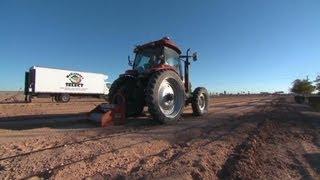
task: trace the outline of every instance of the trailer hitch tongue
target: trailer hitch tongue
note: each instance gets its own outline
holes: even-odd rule
[[[112,104],[107,103],[103,103],[99,105],[91,111],[90,111],[89,115],[89,119],[90,121],[100,125],[102,127],[106,127],[112,125],[120,125],[125,124],[126,106],[126,102],[125,98],[121,93],[117,93],[114,97],[112,101]]]

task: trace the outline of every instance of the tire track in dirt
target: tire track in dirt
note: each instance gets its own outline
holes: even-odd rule
[[[231,155],[221,169],[218,174],[218,177],[222,179],[236,179],[249,178],[258,179],[259,177],[258,175],[252,174],[244,176],[245,177],[242,176],[243,170],[242,168],[249,168],[251,171],[254,167],[255,169],[254,163],[255,163],[253,159],[255,156],[255,152],[260,146],[261,141],[265,141],[265,139],[273,132],[269,132],[271,129],[276,132],[276,126],[266,119],[258,124],[257,128],[251,133],[247,139],[236,147]],[[265,133],[267,134],[262,134]]]
[[[191,142],[192,141],[196,140],[193,138],[193,139],[185,141],[182,143],[175,144],[172,146],[164,150],[159,153],[148,156],[140,160],[139,163],[130,170],[130,177],[135,179],[138,178],[148,178],[152,179],[153,178],[151,174],[156,172],[159,171],[166,166],[168,166],[179,159],[183,156],[187,155],[190,150],[194,149]],[[212,126],[200,127],[202,133],[198,138],[198,139],[207,138],[208,142],[203,142],[200,144],[198,144],[198,146],[204,148],[204,147],[209,145],[209,144],[219,140],[226,136],[230,135],[230,133],[221,134],[221,135],[215,137],[211,137],[210,134],[212,131],[216,130],[216,128],[224,125],[220,125],[218,126]],[[158,156],[164,160],[160,162],[150,169],[145,169],[146,163],[155,157]],[[232,132],[236,130],[237,129],[241,128],[240,124],[244,123],[244,120],[248,117],[246,116],[238,117],[239,123],[235,123],[228,131],[228,132]],[[200,177],[200,175],[192,170],[191,176],[198,177],[196,176]],[[196,165],[194,166],[199,166],[200,171],[204,171],[204,167],[200,165]],[[170,154],[170,156],[165,157],[164,154]]]
[[[46,178],[47,177],[55,171],[57,171],[69,165],[94,158],[96,158],[100,156],[105,154],[114,152],[117,150],[127,148],[131,148],[136,145],[141,145],[141,143],[145,143],[150,141],[140,141],[142,142],[135,143],[131,145],[122,147],[113,148],[113,150],[108,150],[104,152],[94,153],[92,154],[90,153],[83,157],[78,157],[76,160],[72,159],[71,161],[71,159],[58,163],[58,165],[53,167],[54,168],[45,168],[45,169],[38,172],[33,173],[23,178],[27,178],[35,176],[42,177]],[[120,134],[116,135],[112,135],[103,137],[99,137],[76,142],[69,143],[53,147],[54,148],[49,148],[43,149],[36,151],[9,157],[5,157],[1,159],[0,160],[0,161],[9,159],[14,158],[19,158],[19,160],[21,160],[20,158],[24,156],[32,155],[34,152],[34,156],[37,156],[37,152],[38,153],[42,151],[52,150],[56,150],[56,148],[72,148],[71,145],[79,145],[75,147],[73,147],[73,149],[82,149],[81,145],[82,147],[83,145],[85,149],[88,145],[82,144],[89,141],[97,141],[112,138],[122,136],[126,134]],[[199,127],[189,127],[188,129],[194,129],[199,128]],[[200,127],[200,128],[200,129],[204,129],[207,127]],[[166,150],[166,151],[170,151],[172,149],[171,148]],[[179,145],[184,146],[181,142]],[[218,126],[214,126],[217,127],[222,126],[220,125]],[[165,154],[165,151],[161,152]],[[61,150],[62,152],[65,150]],[[50,152],[47,153],[50,154]]]
[[[148,156],[144,158],[133,168],[132,169],[128,175],[132,178],[135,179],[145,178],[148,179],[153,179],[152,174],[159,172],[163,168],[165,168],[165,166],[170,166],[174,161],[178,161],[181,157],[186,156],[187,156],[190,151],[194,151],[196,149],[195,148],[192,141],[195,141],[195,138],[190,140],[178,143],[174,145],[169,148],[164,150],[159,153]],[[222,139],[223,138],[227,136],[230,136],[232,134],[228,133],[222,134],[215,137],[209,136],[211,131],[214,131],[214,128],[218,128],[220,126],[215,126],[217,127],[206,127],[200,128],[203,130],[208,132],[204,132],[197,138],[201,139],[200,138],[206,137],[207,141],[208,142],[203,142],[199,144],[196,145],[199,147],[204,148],[210,144]],[[158,156],[164,160],[155,165],[150,169],[145,169],[146,163],[147,162],[156,157],[157,156]],[[227,131],[234,131],[238,128],[240,123],[234,125]],[[194,172],[193,172],[192,176],[196,176],[198,174]],[[204,171],[202,166],[200,166],[201,171]],[[198,176],[200,176],[199,173]]]
[[[21,179],[26,179],[34,177],[44,178],[47,179],[51,177],[55,171],[59,171],[59,170],[64,168],[70,165],[88,160],[91,161],[98,157],[109,153],[113,153],[123,149],[130,148],[131,148],[134,146],[140,145],[143,143],[147,143],[150,141],[148,140],[143,140],[145,141],[140,141],[136,143],[134,143],[120,147],[116,148],[111,148],[110,150],[104,151],[100,153],[94,154],[89,154],[88,157],[83,157],[77,160],[71,159],[51,168],[48,168],[44,170],[29,174]]]
[[[233,152],[228,158],[222,168],[218,173],[218,177],[222,179],[226,179],[251,178],[258,179],[258,176],[252,175],[248,177],[241,177],[240,175],[243,167],[248,168],[248,167],[243,164],[249,164],[248,161],[252,163],[254,157],[255,152],[260,146],[262,141],[264,141],[272,132],[277,131],[277,125],[270,121],[267,113],[265,113],[264,118],[261,122],[259,122],[255,130],[253,130],[243,142],[234,148]],[[279,100],[275,101],[276,102],[271,102],[271,106],[275,108],[279,106]],[[262,111],[266,112],[266,108]],[[254,168],[254,164],[253,166],[249,168]],[[260,143],[257,142],[260,141]]]

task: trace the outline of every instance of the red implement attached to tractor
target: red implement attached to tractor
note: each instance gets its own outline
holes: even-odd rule
[[[121,125],[125,124],[126,116],[126,105],[125,98],[121,93],[117,93],[114,97],[112,103],[103,103],[98,106],[89,113],[89,119],[94,122],[98,124],[102,127],[106,127],[112,125]]]

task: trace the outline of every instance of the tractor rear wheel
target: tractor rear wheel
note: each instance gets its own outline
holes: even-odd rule
[[[185,103],[185,93],[183,83],[179,76],[175,72],[171,71],[160,71],[154,73],[150,78],[146,90],[146,101],[148,108],[149,112],[154,119],[159,121],[162,123],[172,123],[180,119],[181,114],[183,111]]]
[[[132,78],[127,76],[124,76],[120,77],[113,82],[109,90],[108,99],[110,103],[111,103],[111,102],[113,99],[114,95],[118,92],[122,85],[123,86],[126,82],[127,81],[131,81],[129,80],[134,79]]]
[[[137,116],[141,115],[143,111],[144,105],[143,94],[142,96],[137,94],[137,93],[134,91],[138,89],[135,88],[135,81],[130,81],[132,82],[127,82],[122,86],[119,89],[119,90],[125,98],[126,100],[126,116],[128,117]]]
[[[207,113],[208,113],[208,109],[209,103],[208,105],[209,97],[208,93],[206,89],[207,88],[201,87],[197,87],[194,91],[192,95],[192,99],[191,101],[192,105],[193,113],[195,116],[201,116]]]
[[[141,114],[142,114],[144,106],[143,93],[139,93],[139,89],[137,87],[137,82],[136,78],[129,76],[122,76],[113,82],[110,88],[108,96],[109,101],[111,104],[116,93],[121,92],[124,96],[126,100],[126,115],[127,117],[132,116],[137,116]]]

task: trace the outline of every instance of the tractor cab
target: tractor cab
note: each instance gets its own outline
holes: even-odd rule
[[[167,68],[169,67],[179,74],[181,78],[183,77],[183,73],[181,61],[179,57],[181,53],[180,49],[168,38],[163,38],[163,39],[149,43],[139,46],[136,47],[134,51],[135,53],[135,58],[133,64],[133,70],[137,71],[139,74],[142,73],[151,72],[155,70],[158,70],[162,68]]]

